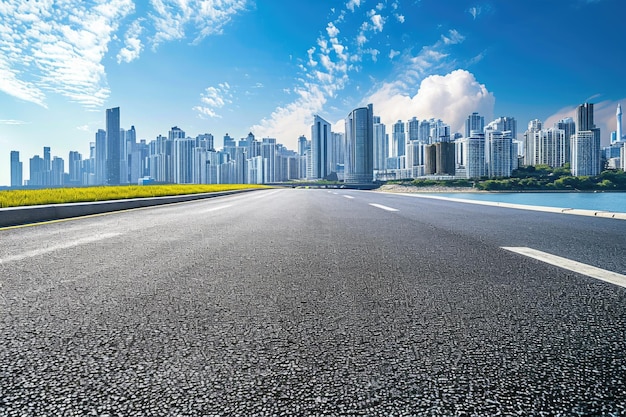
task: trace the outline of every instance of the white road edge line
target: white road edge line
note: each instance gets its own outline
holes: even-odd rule
[[[115,237],[122,235],[122,233],[106,233],[95,236],[88,237],[70,242],[34,250],[15,255],[8,256],[4,258],[0,259],[0,264],[23,260],[29,258],[53,252],[59,250],[66,249]]]
[[[400,210],[393,208],[379,204],[373,203],[369,203],[369,205],[380,209],[392,212],[396,212]]]
[[[502,247],[502,249],[529,257],[558,267],[581,274],[616,285],[626,288],[626,276],[615,272],[605,270],[600,268],[554,255],[527,247]]]
[[[348,199],[354,199],[354,197],[349,195],[344,195],[342,196]]]

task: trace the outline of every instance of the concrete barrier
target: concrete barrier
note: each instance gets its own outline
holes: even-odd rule
[[[235,194],[258,190],[256,189],[237,190],[208,193],[190,194],[175,196],[170,196],[116,200],[44,205],[0,208],[0,227],[14,226],[90,215],[116,211],[190,201]]]

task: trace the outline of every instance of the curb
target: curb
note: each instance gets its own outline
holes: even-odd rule
[[[508,208],[535,211],[583,216],[626,220],[626,213],[594,210],[578,209],[541,206],[527,205],[499,202],[495,202],[484,200],[474,200],[455,198],[421,194],[417,193],[399,193],[383,192],[390,194],[395,194],[412,197],[419,198],[433,199],[449,201],[472,204]]]
[[[0,208],[0,228],[14,226],[85,216],[110,212],[184,202],[254,191],[258,189],[245,189],[239,190],[170,196],[101,201],[29,206]]]

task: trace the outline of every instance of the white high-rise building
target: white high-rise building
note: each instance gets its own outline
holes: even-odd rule
[[[386,169],[386,162],[388,155],[388,144],[385,124],[381,123],[380,116],[374,116],[373,121],[374,148],[373,150],[374,166],[374,170],[378,171],[382,171]]]
[[[485,161],[487,169],[487,175],[491,178],[510,177],[513,169],[512,138],[509,131],[503,132],[486,128],[485,131]]]
[[[195,146],[195,140],[191,138],[178,138],[174,140],[173,161],[174,182],[178,184],[188,184],[193,183],[193,169],[194,165],[193,150]]]
[[[568,117],[561,120],[555,124],[555,128],[559,129],[564,130],[565,134],[565,150],[564,163],[571,163],[571,138],[576,132],[576,125],[572,117]]]
[[[505,132],[509,130],[511,138],[515,139],[517,136],[517,124],[515,118],[513,117],[502,116],[489,123],[486,128],[496,131]]]
[[[544,124],[538,119],[534,119],[529,122],[527,131],[524,134],[524,159],[523,161],[524,165],[532,166],[537,165],[538,158],[537,153],[535,133],[541,130]]]
[[[599,135],[595,132],[591,130],[579,131],[571,137],[571,149],[572,153],[571,162],[571,171],[573,176],[594,176],[600,174],[600,144]]]
[[[477,112],[473,112],[466,120],[465,125],[465,137],[468,138],[470,137],[472,131],[478,131],[482,132],[484,129],[484,117],[479,115]]]
[[[554,128],[544,129],[533,132],[533,137],[534,159],[530,165],[547,165],[554,168],[562,166],[565,162],[565,149],[566,141],[565,130]]]
[[[485,151],[485,133],[472,130],[469,137],[461,138],[456,141],[456,147],[457,175],[464,173],[465,178],[480,178],[486,176]]]

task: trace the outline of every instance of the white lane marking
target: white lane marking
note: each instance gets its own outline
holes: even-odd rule
[[[392,212],[396,212],[400,210],[379,204],[373,203],[369,203],[369,205],[380,209]]]
[[[613,284],[626,288],[626,275],[624,275],[565,258],[554,255],[526,247],[502,247],[502,249],[523,255],[570,271],[578,273]]]
[[[218,206],[208,209],[199,212],[199,214],[200,214],[217,211],[218,210],[224,209],[234,206],[231,204],[227,204],[229,205],[224,205]]]
[[[122,235],[122,233],[106,233],[98,235],[84,238],[65,243],[30,251],[15,255],[8,256],[4,258],[0,259],[0,264],[17,261],[45,254],[59,250],[66,249],[107,239]]]
[[[352,197],[354,196],[344,195],[342,196],[348,199],[354,199],[354,197]]]
[[[283,190],[276,190],[270,191],[268,190],[264,192],[254,193],[256,192],[248,193],[244,193],[244,195],[240,195],[241,198],[244,198],[252,200],[253,199],[259,199],[268,197],[277,193],[281,192]]]

